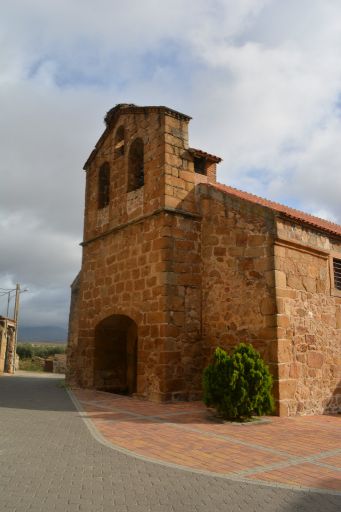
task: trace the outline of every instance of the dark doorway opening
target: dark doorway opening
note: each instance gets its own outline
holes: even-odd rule
[[[136,392],[137,380],[137,339],[138,331],[136,323],[130,318],[124,315],[113,315],[103,320],[96,326],[95,333],[94,383],[95,389],[122,394],[132,394]]]

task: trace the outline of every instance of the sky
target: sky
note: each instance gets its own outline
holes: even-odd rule
[[[80,269],[85,176],[83,165],[104,128],[104,114],[117,103],[134,103],[140,105],[165,105],[194,117],[190,125],[190,145],[223,157],[218,172],[218,181],[341,223],[341,59],[341,0],[124,0],[2,0],[0,24],[0,288],[14,288],[17,282],[30,291],[21,295],[20,321],[25,325],[66,326],[68,319],[70,284]],[[5,313],[5,297],[0,297],[0,315]]]

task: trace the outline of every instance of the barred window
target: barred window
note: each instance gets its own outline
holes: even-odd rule
[[[334,278],[334,285],[336,289],[341,290],[341,259],[339,259],[333,258],[333,262]]]
[[[109,163],[106,162],[100,167],[98,181],[98,208],[102,208],[106,207],[109,203],[110,197],[110,168]]]

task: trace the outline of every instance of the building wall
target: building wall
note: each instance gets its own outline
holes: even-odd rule
[[[146,113],[144,114],[122,114],[115,125],[108,133],[86,171],[86,189],[84,227],[84,240],[86,241],[109,231],[135,219],[152,212],[162,207],[164,203],[164,175],[163,171],[165,155],[165,117],[156,112]],[[145,183],[143,188],[127,193],[128,183],[128,175],[127,170],[130,144],[137,138],[141,138],[144,144]],[[98,174],[100,166],[107,161],[110,165],[110,205],[104,208],[98,208]],[[115,141],[116,133],[122,125],[125,131],[125,138],[124,155],[115,157]]]
[[[80,286],[81,272],[80,272],[74,280],[71,286],[71,294],[69,318],[68,333],[68,340],[66,354],[66,377],[70,385],[77,384],[77,375],[76,368],[78,339],[79,317]]]
[[[197,216],[166,213],[165,218],[165,251],[163,255],[165,307],[164,345],[165,351],[161,355],[164,367],[165,391],[164,400],[181,399],[198,399],[201,395],[201,382],[203,366],[203,355],[201,337],[201,272],[202,268],[201,263],[200,218]]]
[[[16,332],[15,323],[13,320],[2,317],[0,320],[0,373],[6,372],[7,373],[14,373],[16,366],[16,355],[14,351],[16,340]]]
[[[5,369],[5,361],[7,345],[7,339],[6,330],[7,332],[6,325],[6,320],[0,320],[0,373],[3,373]]]
[[[155,400],[185,399],[197,397],[201,390],[202,353],[200,342],[200,228],[195,197],[195,180],[193,162],[188,150],[187,121],[172,116],[147,113],[134,115],[122,114],[87,168],[87,173],[83,260],[79,288],[79,302],[70,317],[69,366],[68,381],[87,387],[95,386],[95,327],[104,319],[112,315],[126,315],[136,323],[138,328],[137,381],[137,393]],[[127,194],[127,174],[129,145],[137,137],[143,138],[145,145],[145,186]],[[111,201],[106,208],[98,209],[98,168],[108,160],[111,170]],[[116,159],[113,150],[116,131],[122,124],[125,128],[125,155]],[[78,321],[77,336],[72,333]]]
[[[102,377],[96,372],[96,326],[113,315],[124,315],[136,323],[138,335],[137,356],[137,393],[155,401],[200,398],[202,373],[216,345],[228,349],[241,342],[251,342],[269,365],[275,381],[274,389],[279,414],[286,415],[335,411],[339,402],[340,362],[341,296],[331,294],[329,258],[331,251],[341,255],[341,245],[314,231],[278,218],[273,210],[221,191],[211,186],[215,179],[215,164],[211,164],[207,177],[195,173],[191,153],[188,149],[187,119],[147,109],[138,113],[121,113],[112,127],[107,129],[95,155],[86,166],[87,178],[82,269],[71,309],[68,358],[68,382],[85,387],[97,386]],[[145,185],[137,190],[127,192],[129,146],[136,137],[143,138],[145,150]],[[110,204],[98,209],[98,170],[105,161],[110,163]],[[114,156],[115,134],[121,125],[125,128],[125,155]],[[120,332],[113,323],[105,326],[119,339]]]
[[[274,392],[277,397],[276,306],[274,282],[274,264],[273,243],[275,231],[274,217],[271,210],[247,202],[214,189],[201,185],[198,192],[201,198],[202,224],[201,234],[202,246],[202,323],[204,354],[206,364],[215,347],[219,346],[229,351],[240,342],[251,343],[261,354],[270,367],[275,381]]]
[[[138,350],[138,390],[155,397],[160,390],[159,371],[155,366],[156,351],[162,341],[160,337],[160,324],[164,324],[164,298],[161,292],[162,282],[160,269],[161,259],[160,246],[162,242],[161,234],[162,228],[162,218],[160,215],[147,219],[141,223],[131,225],[94,242],[84,247],[82,274],[80,292],[78,346],[78,367],[77,372],[81,385],[92,388],[94,376],[95,327],[102,320],[114,314],[128,315],[138,326],[139,335]]]
[[[284,220],[277,220],[278,239],[275,246],[275,257],[277,292],[278,324],[278,347],[281,413],[285,415],[308,414],[320,414],[324,412],[336,412],[341,409],[341,297],[333,295],[331,287],[332,277],[330,273],[330,253],[341,254],[341,244],[332,242],[326,235]]]

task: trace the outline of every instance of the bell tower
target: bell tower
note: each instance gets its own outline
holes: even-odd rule
[[[165,107],[140,107],[130,104],[118,104],[105,115],[105,129],[85,164],[86,178],[86,192],[84,234],[84,241],[97,237],[109,230],[166,206],[173,208],[178,206],[184,200],[190,190],[190,176],[185,176],[182,170],[188,171],[188,160],[190,156],[188,149],[188,125],[190,117]],[[185,207],[192,209],[193,205],[186,204]]]
[[[201,339],[201,230],[200,199],[196,192],[198,182],[215,182],[215,165],[221,159],[188,147],[188,125],[191,117],[163,106],[140,107],[132,104],[118,104],[105,116],[105,129],[85,164],[86,188],[82,268],[74,290],[73,305],[70,321],[69,350],[69,381],[81,386],[120,392],[132,392],[156,401],[193,398],[200,396],[203,358]]]

